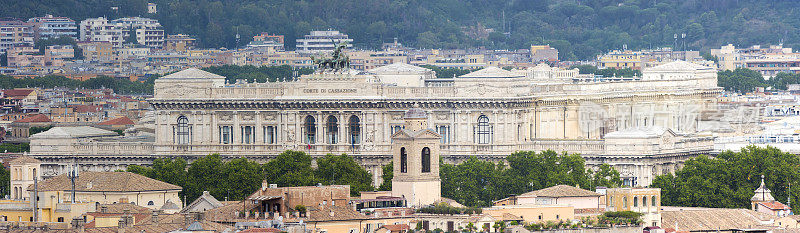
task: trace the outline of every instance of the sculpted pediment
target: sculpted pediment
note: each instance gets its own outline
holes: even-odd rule
[[[183,84],[178,84],[174,85],[171,85],[160,89],[158,93],[160,97],[178,98],[201,97],[210,95],[211,90],[208,88],[197,87]]]
[[[461,88],[456,88],[456,94],[464,96],[494,96],[504,93],[505,88],[489,85],[482,83],[477,84],[468,86]]]

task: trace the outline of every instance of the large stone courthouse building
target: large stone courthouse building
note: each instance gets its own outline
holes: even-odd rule
[[[46,174],[55,175],[70,163],[80,163],[95,171],[117,169],[132,164],[144,164],[159,157],[182,157],[191,160],[214,152],[230,158],[245,157],[263,162],[287,150],[303,151],[317,157],[331,153],[352,155],[380,181],[381,166],[392,161],[392,135],[405,128],[403,116],[406,110],[418,105],[425,113],[429,128],[441,136],[438,150],[444,162],[456,163],[473,156],[486,160],[500,161],[513,152],[551,150],[582,154],[590,167],[608,163],[620,170],[626,185],[647,186],[656,175],[673,172],[687,159],[713,149],[713,139],[700,131],[703,113],[716,109],[715,98],[723,90],[718,87],[715,69],[686,62],[678,61],[646,69],[640,78],[603,78],[579,75],[577,69],[567,70],[541,65],[523,70],[505,70],[493,66],[455,78],[437,78],[432,70],[400,63],[364,71],[352,70],[320,71],[294,80],[264,83],[227,82],[225,77],[195,69],[189,69],[156,79],[154,97],[149,100],[155,110],[148,120],[150,125],[139,129],[134,136],[108,136],[101,132],[85,135],[77,130],[66,130],[70,135],[47,134],[32,138],[30,154],[43,162],[42,167]],[[54,148],[60,144],[58,152],[41,148]]]

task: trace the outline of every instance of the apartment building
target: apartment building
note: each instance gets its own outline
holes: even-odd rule
[[[70,37],[74,39],[78,39],[78,35],[77,26],[74,20],[66,17],[55,17],[52,15],[47,15],[43,17],[35,17],[28,20],[28,23],[33,24],[34,37],[36,40],[43,39],[50,39],[64,37]]]
[[[189,50],[194,48],[196,44],[196,40],[188,35],[180,34],[175,35],[167,35],[167,37],[164,41],[164,50],[171,51],[182,52],[186,52]]]
[[[138,17],[121,18],[113,20],[109,20],[103,17],[83,20],[80,24],[80,37],[81,41],[98,41],[111,42],[114,47],[121,47],[127,38],[131,36],[130,33],[135,33],[137,43],[154,48],[161,48],[164,46],[165,36],[163,28],[157,20]]]
[[[772,45],[767,47],[763,47],[759,45],[755,45],[747,48],[736,48],[733,44],[729,44],[716,49],[711,49],[711,55],[717,57],[719,69],[724,70],[733,70],[737,68],[745,68],[758,71],[767,78],[773,77],[779,73],[800,73],[800,53],[794,52],[792,48],[783,47],[783,45]]]
[[[347,34],[344,34],[338,31],[332,30],[326,31],[311,31],[309,35],[305,35],[302,39],[296,39],[296,51],[301,52],[311,53],[322,52],[332,52],[339,43],[344,42],[348,43],[346,48],[352,48],[353,39],[350,39]]]
[[[29,23],[16,19],[0,19],[0,53],[5,53],[7,49],[14,47],[21,46],[33,46],[34,40],[33,25]]]

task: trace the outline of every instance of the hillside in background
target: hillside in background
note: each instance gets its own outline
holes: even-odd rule
[[[157,14],[146,14],[147,0],[0,0],[0,17],[26,18],[48,14],[70,17],[79,21],[87,18],[105,16],[111,18],[130,16],[152,17],[159,20],[168,34],[184,33],[195,36],[202,47],[236,47],[235,33],[241,34],[240,46],[249,42],[254,34],[264,32],[286,35],[287,49],[293,49],[295,38],[307,34],[311,30],[336,29],[350,35],[358,48],[373,49],[396,38],[405,45],[422,48],[461,48],[479,46],[498,49],[523,49],[533,44],[549,44],[560,50],[562,59],[592,59],[597,54],[626,46],[630,49],[651,48],[671,46],[675,43],[674,34],[686,33],[685,46],[689,49],[707,49],[730,43],[742,46],[757,44],[778,44],[783,39],[785,46],[800,47],[800,1],[784,0],[591,0],[325,0],[150,0],[158,5]],[[480,33],[482,28],[494,29],[491,33]],[[679,38],[678,44],[681,49],[685,42]]]

